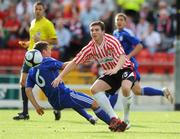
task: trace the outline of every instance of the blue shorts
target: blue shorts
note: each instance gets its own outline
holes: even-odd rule
[[[136,75],[136,80],[139,81],[140,81],[140,74],[138,70],[138,67],[139,65],[135,58],[132,58],[131,61],[132,62],[134,63],[134,71]]]
[[[134,68],[134,69],[136,76],[136,80],[139,81],[140,81],[141,77],[140,78],[140,74],[137,68]]]
[[[85,94],[71,90],[71,92],[62,93],[60,96],[60,110],[64,109],[65,108],[76,108],[80,109],[87,108],[91,108],[94,100],[89,96]]]

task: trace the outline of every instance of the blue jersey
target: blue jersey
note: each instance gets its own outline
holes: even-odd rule
[[[141,40],[139,40],[135,37],[131,35],[125,30],[124,29],[119,31],[117,28],[113,33],[113,34],[120,42],[123,47],[125,52],[127,55],[133,51],[134,47],[141,42],[139,41]],[[138,66],[138,64],[135,58],[133,56],[130,60],[134,63],[135,68],[139,67]]]
[[[113,33],[114,37],[115,37],[117,38],[123,47],[126,54],[127,55],[132,52],[134,48],[137,44],[141,43],[140,40],[133,36],[128,33],[125,29],[121,30],[116,29],[116,31],[115,29]],[[135,71],[139,72],[137,70],[138,66],[138,62],[136,61],[135,57],[131,57],[130,61],[134,63],[134,64]],[[137,77],[139,78],[141,77]],[[139,80],[141,79],[137,79]]]
[[[36,83],[39,87],[40,87],[47,97],[49,102],[55,110],[66,108],[73,108],[73,107],[77,108],[76,106],[77,104],[80,106],[78,103],[83,103],[82,107],[80,108],[90,108],[93,101],[89,96],[86,96],[68,88],[64,85],[64,83],[59,84],[59,86],[55,88],[53,88],[53,86],[51,84],[54,80],[59,74],[59,70],[62,68],[63,64],[63,63],[52,58],[48,57],[44,58],[41,64],[39,66],[31,68],[29,71],[29,72],[26,83],[26,87],[28,87],[33,88]],[[84,105],[84,100],[87,100],[87,105]]]

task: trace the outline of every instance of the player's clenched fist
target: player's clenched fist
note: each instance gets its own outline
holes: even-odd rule
[[[61,77],[58,76],[51,84],[55,89],[56,86],[57,88],[59,84],[63,82],[61,78]]]
[[[43,108],[41,107],[37,108],[36,107],[36,111],[39,115],[43,115],[44,113]]]

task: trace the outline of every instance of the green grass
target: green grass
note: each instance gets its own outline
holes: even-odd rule
[[[54,116],[51,110],[46,110],[44,115],[42,116],[37,115],[35,111],[33,110],[30,111],[30,120],[26,121],[15,121],[11,119],[19,110],[7,110],[0,110],[0,139],[54,139],[58,138],[59,139],[180,139],[180,112],[131,112],[131,121],[132,127],[128,130],[123,133],[114,133],[109,131],[108,126],[99,120],[97,125],[93,126],[87,121],[83,118],[80,117],[77,113],[72,110],[64,110],[62,113],[62,117],[60,121],[54,121]],[[119,113],[120,117],[123,113]]]

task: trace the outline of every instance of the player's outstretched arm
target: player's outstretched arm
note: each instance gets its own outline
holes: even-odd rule
[[[121,56],[120,54],[120,57],[116,66],[112,69],[108,70],[103,73],[106,75],[112,75],[117,73],[123,66],[125,62],[126,61],[125,56],[123,53]]]
[[[134,51],[131,51],[128,55],[129,60],[130,58],[135,56],[141,51],[143,47],[142,44],[138,43],[140,44],[137,44],[135,48],[132,50]]]
[[[67,61],[66,63],[65,61],[61,69],[63,70],[71,61]]]
[[[43,109],[37,102],[34,97],[33,93],[32,92],[32,88],[26,88],[26,94],[28,98],[29,99],[36,110],[36,111],[39,115],[43,115],[44,113]]]

